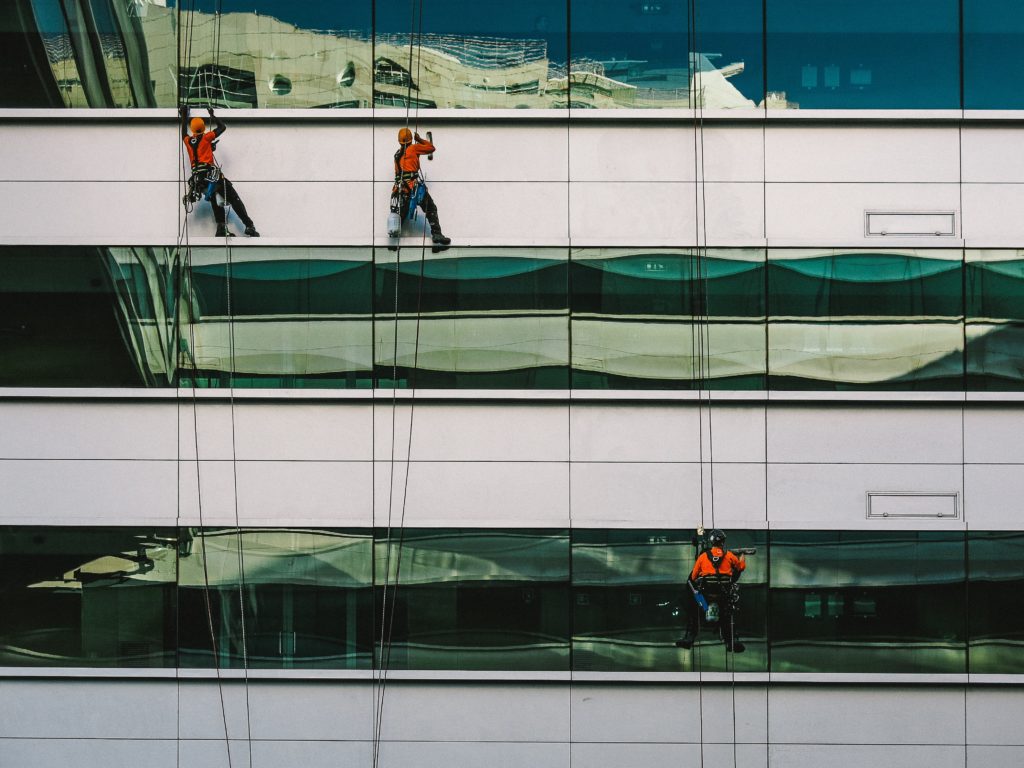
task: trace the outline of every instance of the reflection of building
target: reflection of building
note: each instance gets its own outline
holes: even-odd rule
[[[136,15],[102,17],[124,32],[47,37],[73,105],[152,104],[164,109],[5,111],[0,245],[0,765],[37,766],[235,765],[371,766],[378,735],[381,767],[731,765],[757,766],[1014,765],[1024,666],[1022,482],[1024,221],[1007,206],[1019,193],[1019,127],[1004,115],[755,113],[729,88],[757,68],[755,57],[698,55],[708,114],[582,110],[413,112],[439,143],[425,171],[455,245],[434,255],[413,223],[395,252],[383,232],[400,110],[230,110],[219,154],[265,237],[215,240],[207,204],[181,219],[180,138],[171,105],[179,81],[195,99],[235,107],[400,104],[408,91],[439,106],[687,104],[688,69],[609,55],[574,56],[571,74],[537,41],[439,35],[424,39],[421,71],[408,65],[407,38],[307,32],[256,14],[226,14],[219,62],[209,55],[209,16],[194,28],[207,50],[176,71],[174,15],[157,5],[135,2]],[[674,646],[691,604],[683,585],[698,525],[724,527],[733,547],[752,547],[736,622],[746,652],[728,656],[710,628],[692,651]],[[662,20],[674,6],[655,1],[628,8]]]

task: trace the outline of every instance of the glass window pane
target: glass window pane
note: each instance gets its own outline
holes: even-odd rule
[[[1024,93],[1019,85],[1019,73],[1024,71],[1024,48],[1020,45],[1024,33],[1024,6],[1017,0],[963,0],[964,109],[1024,109]]]
[[[697,608],[686,581],[698,551],[693,530],[650,530],[574,529],[572,533],[573,613],[573,669],[579,671],[722,671],[735,669],[739,671],[763,671],[768,667],[765,623],[767,595],[767,564],[766,535],[761,532],[737,530],[729,531],[728,548],[759,546],[759,555],[748,557],[739,592],[741,597],[735,617],[735,635],[746,647],[745,651],[728,659],[723,642],[713,625],[704,624],[693,650],[682,650],[673,644],[683,635],[689,613]]]
[[[963,380],[962,252],[958,250],[858,251],[823,250],[770,250],[768,256],[769,386],[778,389],[961,389]]]
[[[709,249],[698,258],[695,252],[684,250],[577,249],[572,252],[572,339],[573,387],[582,388],[660,389],[679,388],[763,389],[765,368],[764,250],[757,249]]]
[[[175,665],[175,596],[177,537],[172,529],[10,527],[0,528],[0,666],[119,667],[165,667]]]
[[[662,108],[755,109],[764,97],[762,0],[737,0],[727,3],[704,0],[655,0],[627,3],[616,0],[573,0],[571,7],[571,77],[569,81],[572,108]]]
[[[965,540],[962,532],[796,531],[772,531],[771,536],[771,670],[777,672],[964,673],[966,662]]]
[[[398,252],[377,249],[375,343],[377,382],[382,387],[451,388],[514,388],[565,389],[568,384],[568,331],[567,252],[563,249],[472,249],[452,249],[439,255],[408,248]],[[397,299],[397,351],[395,300]]]
[[[378,663],[391,669],[529,670],[568,670],[569,660],[569,532],[555,530],[407,529],[401,534],[393,530],[389,549],[386,530],[377,530],[376,576],[377,616],[386,615],[384,634],[376,638]],[[387,654],[382,662],[382,646]]]
[[[1021,350],[1024,343],[1024,250],[967,250],[966,255],[966,335],[967,377],[968,387],[973,390],[1024,390],[1024,370],[1021,365]]]
[[[968,598],[969,610],[970,672],[974,674],[1024,674],[1024,615],[1019,609],[1021,595],[1024,590],[1024,533],[1011,531],[995,532],[971,531],[968,536],[969,548],[968,558],[970,579]]]
[[[566,59],[567,3],[563,0],[525,0],[515,3],[467,3],[462,0],[433,0],[416,20],[410,19],[410,4],[404,0],[375,0],[374,103],[376,107],[415,108],[549,108],[566,106],[564,91]],[[410,54],[410,36],[415,32],[415,44]]]
[[[959,109],[959,88],[959,0],[855,0],[770,0],[767,5],[767,29],[768,89],[790,108],[817,109]]]
[[[135,344],[140,344],[139,326],[143,324],[155,334],[157,325],[150,320],[140,324],[138,312],[151,317],[154,311],[148,284],[125,259],[115,260],[110,249],[79,247],[0,247],[0,381],[0,387],[134,387],[167,382],[167,374],[155,362],[152,370],[147,369]],[[134,300],[141,309],[129,309]]]
[[[187,312],[181,312],[181,334],[186,351],[179,374],[185,387],[195,374],[197,386],[227,386],[232,380],[237,387],[355,388],[371,386],[372,292],[372,255],[368,248],[249,248],[233,250],[229,265],[223,248],[193,248],[182,282],[183,300],[196,313],[191,323]],[[199,370],[193,374],[193,361]]]
[[[369,531],[286,529],[241,530],[233,529],[182,529],[180,552],[180,589],[181,665],[187,667],[213,667],[215,662],[220,667],[285,668],[369,668],[372,630],[372,546]],[[243,628],[246,645],[242,648]]]

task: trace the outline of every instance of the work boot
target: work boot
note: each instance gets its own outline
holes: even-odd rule
[[[233,237],[234,235],[227,228],[225,224],[219,224],[216,230],[215,237]]]
[[[451,243],[451,239],[447,237],[438,229],[438,230],[432,232],[432,242],[433,240],[432,252],[437,253],[448,249]]]
[[[244,229],[244,234],[249,237],[260,237],[259,233],[251,223]]]
[[[675,641],[674,645],[679,648],[686,649],[691,649],[694,643],[694,638],[688,635],[687,635]]]

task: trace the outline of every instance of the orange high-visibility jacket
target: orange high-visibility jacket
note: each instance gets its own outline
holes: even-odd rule
[[[719,547],[711,547],[710,554],[717,558],[721,558],[719,562],[717,572],[708,551],[700,554],[694,565],[690,575],[690,580],[694,581],[700,577],[717,574],[737,576],[747,567],[745,561],[730,551],[725,551],[723,557],[723,550]]]
[[[191,164],[193,169],[200,165],[214,165],[214,157],[212,144],[218,135],[218,131],[214,130],[209,130],[198,136],[194,135],[184,137],[183,141],[185,143]]]
[[[434,152],[435,148],[432,143],[421,138],[412,143],[399,149],[395,156],[395,174],[397,178],[401,174],[407,179],[406,183],[411,189],[412,181],[408,177],[417,173],[420,168],[420,156]]]

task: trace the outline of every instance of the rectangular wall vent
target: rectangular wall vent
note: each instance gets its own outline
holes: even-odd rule
[[[868,519],[887,518],[938,518],[955,520],[959,518],[958,493],[867,492],[867,515]]]
[[[956,236],[956,212],[913,212],[865,211],[865,236]]]

